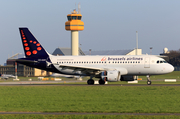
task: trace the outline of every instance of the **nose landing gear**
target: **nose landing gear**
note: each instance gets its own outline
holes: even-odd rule
[[[151,82],[150,77],[151,76],[147,75],[147,85],[151,85]]]

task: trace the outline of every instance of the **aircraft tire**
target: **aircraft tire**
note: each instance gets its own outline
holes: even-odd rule
[[[100,78],[99,83],[100,85],[104,85],[105,83],[105,81],[101,79]]]
[[[93,79],[89,79],[87,82],[88,85],[94,85],[94,80]]]
[[[147,85],[151,85],[151,81],[147,81]]]

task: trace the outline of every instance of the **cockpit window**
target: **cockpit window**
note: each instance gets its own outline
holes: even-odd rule
[[[168,63],[164,60],[159,60],[158,59],[157,64],[162,63]]]

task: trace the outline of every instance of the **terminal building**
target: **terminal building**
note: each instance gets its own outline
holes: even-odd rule
[[[43,70],[38,69],[36,68],[32,68],[21,64],[17,64],[17,76],[46,76],[50,75],[50,73]],[[22,58],[24,57],[24,55],[19,53],[16,54],[6,60],[6,65],[4,66],[0,66],[0,74],[11,74],[15,75],[15,59]]]
[[[136,55],[136,49],[128,50],[109,50],[95,51],[91,50],[89,51],[85,51],[83,52],[79,47],[79,55]],[[51,72],[46,72],[46,71],[35,68],[32,68],[21,64],[17,64],[17,75],[20,76],[48,76],[52,74]],[[23,56],[25,55],[18,53],[14,55],[13,56],[8,58],[6,62],[6,66],[0,66],[0,74],[11,74],[15,75],[15,59],[21,58],[25,57]],[[60,56],[67,55],[71,55],[71,48],[56,48],[52,55]],[[142,55],[142,49],[138,49],[137,52],[138,55]]]

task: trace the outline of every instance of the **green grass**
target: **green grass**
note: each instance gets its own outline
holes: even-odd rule
[[[104,112],[139,113],[180,113],[180,87],[166,86],[168,87],[160,86],[153,87],[149,86],[131,87],[120,86],[103,86],[99,85],[89,86],[57,86],[59,85],[51,86],[0,86],[0,112],[95,112]],[[159,115],[161,116],[154,115],[150,116],[150,115],[96,115],[54,115],[26,114],[3,114],[5,115],[0,115],[0,119],[5,119],[9,118],[18,119],[24,118],[28,119],[33,118],[45,119],[49,118],[53,119],[57,118],[70,119],[80,119],[78,118],[87,119],[107,119],[111,118],[130,119],[157,119],[155,118],[164,119],[170,119],[179,118],[179,116],[171,115],[167,116]],[[152,84],[161,84],[165,81],[155,81],[158,79],[179,79],[180,75],[180,71],[176,71],[169,74],[161,75],[151,76]],[[30,78],[37,81],[37,77],[31,77],[23,78],[25,77],[20,77],[21,80],[26,81]],[[140,76],[140,78],[143,78],[143,81],[139,81],[139,84],[146,84],[146,76]],[[109,82],[109,84],[127,84],[127,82]],[[167,84],[180,84],[180,81],[174,83],[164,83]],[[69,79],[63,78],[63,81],[70,80],[74,79]],[[84,78],[85,81],[88,78]],[[79,83],[82,84],[87,84],[85,83]],[[12,79],[9,80],[12,81]]]
[[[14,115],[0,115],[0,119],[8,119],[6,118],[11,119],[58,119],[56,118],[61,119],[179,119],[179,116],[172,116],[174,115],[168,116],[148,116],[144,115],[140,116],[132,115],[22,115],[24,114],[20,115],[16,115],[12,114]]]
[[[33,112],[114,112],[145,113],[180,113],[180,87],[159,87],[161,86],[153,87],[145,86],[141,87],[137,87],[109,86],[0,86],[0,111],[4,111]]]

